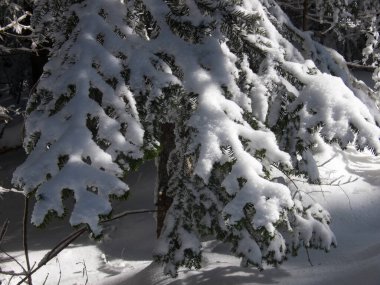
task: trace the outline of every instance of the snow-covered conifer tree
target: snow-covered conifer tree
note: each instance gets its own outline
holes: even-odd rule
[[[129,0],[76,0],[58,1],[36,0],[34,26],[53,42],[50,60],[29,103],[24,146],[30,156],[15,172],[13,182],[28,195],[35,195],[37,200],[31,221],[38,226],[53,212],[61,216],[65,212],[62,200],[66,193],[73,193],[76,202],[70,220],[72,225],[87,224],[96,235],[101,233],[100,220],[111,213],[109,198],[125,196],[129,190],[122,178],[143,161],[167,153],[166,165],[167,183],[159,187],[157,196],[166,195],[170,200],[155,255],[156,259],[166,264],[165,272],[175,275],[179,265],[200,267],[202,238],[212,236],[231,245],[233,254],[242,257],[242,265],[253,264],[261,268],[263,261],[276,264],[283,261],[288,250],[295,249],[302,245],[328,249],[337,242],[329,227],[330,215],[318,205],[303,206],[298,196],[274,178],[276,171],[306,176],[312,182],[319,182],[318,169],[313,155],[326,143],[337,143],[344,149],[350,142],[360,149],[369,148],[378,153],[380,149],[379,115],[375,107],[368,107],[373,102],[366,89],[350,76],[341,57],[313,41],[310,36],[294,27],[274,0]],[[168,136],[174,137],[170,150],[163,142],[171,141]]]
[[[357,62],[363,61],[364,63],[374,67],[373,78],[376,84],[375,88],[378,89],[380,85],[379,80],[379,54],[380,6],[380,2],[376,0],[366,0],[362,1],[352,0],[327,0],[323,1],[315,0],[294,1],[290,0],[276,2],[288,13],[297,26],[312,32],[314,38],[335,49],[342,53],[347,60]]]

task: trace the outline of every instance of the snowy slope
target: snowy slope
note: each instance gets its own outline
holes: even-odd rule
[[[204,241],[204,258],[203,267],[200,271],[181,269],[177,280],[163,275],[161,266],[152,263],[151,256],[155,241],[154,220],[152,214],[144,214],[126,217],[108,226],[105,238],[102,242],[96,242],[84,237],[60,254],[57,259],[52,261],[34,277],[35,284],[42,284],[48,274],[46,284],[56,284],[61,277],[60,284],[85,284],[88,276],[88,284],[134,284],[139,285],[160,284],[211,284],[300,284],[304,285],[321,284],[355,284],[380,285],[380,159],[368,153],[359,153],[351,148],[344,152],[331,147],[319,157],[320,172],[326,177],[324,183],[342,184],[339,186],[308,186],[301,182],[297,182],[301,190],[308,193],[303,195],[305,200],[313,199],[329,210],[333,218],[332,227],[338,239],[338,247],[327,254],[321,251],[309,250],[312,266],[308,262],[305,250],[301,250],[298,257],[292,257],[278,268],[268,267],[262,272],[252,268],[241,268],[239,259],[229,256],[227,247],[214,241]],[[139,172],[131,174],[130,183],[132,190],[131,199],[126,202],[119,202],[116,206],[116,212],[126,209],[152,208],[153,191],[155,180],[155,169],[153,164],[146,164]],[[16,194],[5,194],[0,201],[0,223],[8,216],[13,219],[5,241],[1,246],[23,263],[20,228],[21,220],[22,199]],[[55,222],[48,227],[46,232],[31,228],[31,260],[36,261],[56,242],[70,232],[69,226]],[[1,268],[19,270],[15,263],[1,255]],[[4,155],[0,160],[4,164]],[[8,170],[12,167],[8,161]],[[13,206],[17,202],[21,206]],[[0,276],[1,281],[6,276]],[[23,154],[19,153],[20,160]]]
[[[345,183],[350,179],[359,178],[354,182],[338,186],[322,186],[323,193],[310,193],[311,197],[329,210],[333,218],[333,229],[338,239],[338,247],[327,254],[323,252],[310,250],[310,256],[313,266],[308,263],[305,251],[301,251],[300,255],[296,258],[290,257],[288,261],[278,268],[267,267],[263,272],[250,268],[240,268],[239,260],[228,255],[228,249],[211,241],[204,243],[205,251],[204,269],[198,271],[181,270],[178,279],[172,279],[161,275],[161,268],[155,264],[136,270],[128,270],[119,276],[104,279],[98,284],[226,284],[341,284],[361,284],[376,285],[380,284],[380,189],[380,159],[372,157],[369,153],[358,153],[350,148],[346,153],[336,150],[337,156],[321,168],[330,182],[341,176],[343,177],[334,183]],[[321,187],[304,187],[303,191],[321,191]],[[321,159],[328,157],[327,153]]]

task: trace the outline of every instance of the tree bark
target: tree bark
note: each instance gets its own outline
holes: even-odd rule
[[[303,31],[306,31],[308,28],[308,20],[307,18],[308,14],[309,0],[304,0],[303,5],[303,20],[302,25]]]
[[[161,132],[160,140],[161,148],[161,152],[158,159],[158,184],[156,192],[157,219],[157,224],[156,233],[158,238],[161,233],[166,215],[167,212],[172,203],[172,198],[167,195],[168,184],[170,177],[167,170],[167,164],[169,159],[169,155],[175,147],[175,138],[174,129],[175,125],[171,123],[165,123],[160,126]]]
[[[48,61],[48,50],[42,50],[37,54],[33,53],[31,57],[32,75],[32,82],[34,86],[38,81],[43,72],[43,68],[44,66]]]

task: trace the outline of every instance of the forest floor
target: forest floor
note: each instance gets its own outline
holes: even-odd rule
[[[324,178],[322,186],[310,185],[300,181],[296,182],[302,191],[305,203],[318,202],[329,211],[332,217],[332,228],[338,240],[338,247],[333,249],[328,253],[318,250],[309,250],[311,265],[308,260],[305,249],[301,249],[297,257],[289,257],[288,261],[276,268],[268,266],[261,272],[254,268],[241,268],[239,259],[231,256],[228,247],[214,240],[204,241],[203,246],[204,258],[201,271],[192,270],[181,268],[176,279],[163,275],[161,266],[152,262],[151,253],[155,244],[155,221],[152,214],[142,214],[125,217],[106,226],[104,238],[100,241],[95,241],[87,236],[82,237],[66,249],[33,276],[34,284],[115,284],[142,285],[219,284],[255,284],[310,285],[315,284],[380,285],[380,159],[367,152],[360,153],[352,148],[342,151],[335,147],[331,147],[318,157],[321,166],[319,170]],[[10,225],[1,247],[25,266],[25,260],[22,248],[22,226],[23,196],[16,193],[4,193],[0,199],[0,224],[9,217]],[[140,170],[130,175],[131,196],[127,202],[115,202],[115,212],[126,210],[154,208],[153,201],[153,192],[156,177],[154,163],[149,163],[142,166]],[[67,224],[67,219],[52,221],[43,231],[29,226],[29,243],[31,263],[38,262],[49,249],[73,230]],[[0,156],[0,179],[3,186],[8,187],[12,171],[25,157],[21,150],[15,150]],[[0,253],[0,267],[4,270],[21,270],[15,261]],[[6,284],[7,276],[0,276],[0,284]],[[19,279],[14,277],[10,284],[16,284]],[[66,206],[70,207],[70,200]]]

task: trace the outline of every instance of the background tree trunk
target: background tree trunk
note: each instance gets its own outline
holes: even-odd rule
[[[171,123],[165,123],[161,125],[161,138],[160,136],[161,152],[159,157],[158,168],[158,183],[156,195],[157,216],[157,226],[156,231],[157,237],[159,237],[163,226],[165,217],[168,210],[172,202],[172,198],[167,196],[167,191],[169,179],[170,178],[167,169],[167,165],[171,151],[175,148],[175,140],[174,129],[175,125]]]
[[[303,31],[306,31],[308,28],[308,20],[307,18],[308,14],[309,0],[304,0],[303,5],[303,18],[302,27]]]

